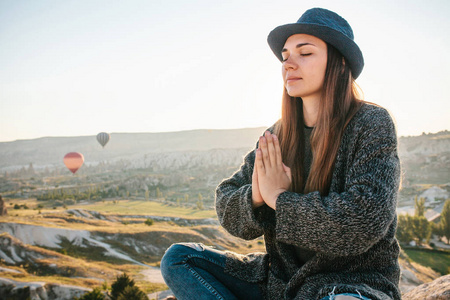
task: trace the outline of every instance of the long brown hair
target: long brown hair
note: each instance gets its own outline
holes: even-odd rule
[[[311,136],[311,145],[313,157],[308,178],[304,178],[304,166],[303,159],[305,154],[303,142],[304,136],[303,103],[301,98],[289,96],[285,88],[282,99],[282,117],[275,128],[275,132],[279,138],[283,162],[291,168],[292,178],[291,191],[302,193],[314,191],[319,191],[321,195],[327,195],[329,190],[336,157],[344,130],[348,123],[363,103],[358,92],[358,87],[352,76],[348,63],[339,52],[332,46],[327,43],[327,64],[317,120]]]

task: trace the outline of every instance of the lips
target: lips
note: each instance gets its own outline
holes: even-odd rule
[[[301,77],[289,76],[286,78],[286,82],[287,84],[297,82],[297,81],[302,79]]]

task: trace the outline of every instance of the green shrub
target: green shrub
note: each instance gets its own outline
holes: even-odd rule
[[[118,296],[117,300],[132,300],[130,299],[137,300],[148,300],[148,298],[146,294],[136,286],[127,286],[122,293]]]
[[[148,218],[145,222],[146,225],[150,226],[154,224],[154,220],[150,218]]]
[[[95,288],[90,292],[86,293],[82,296],[80,298],[76,298],[74,299],[81,300],[104,300],[105,298],[100,289],[101,288]]]
[[[135,286],[135,284],[134,280],[129,277],[128,274],[124,273],[123,274],[117,277],[115,282],[111,284],[111,296],[112,300],[118,300],[119,295],[124,291],[126,287],[130,286],[131,287]]]
[[[102,290],[106,290],[104,291],[108,290],[108,285],[107,281],[104,281],[102,284]]]

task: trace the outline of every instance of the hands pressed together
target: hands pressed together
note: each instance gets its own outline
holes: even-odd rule
[[[278,138],[267,130],[264,135],[259,138],[259,146],[256,151],[256,155],[252,178],[252,204],[254,209],[265,204],[275,210],[278,196],[289,189],[292,179],[290,167],[288,167],[282,162],[281,151]]]

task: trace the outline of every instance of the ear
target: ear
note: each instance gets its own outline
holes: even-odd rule
[[[345,66],[345,60],[343,56],[342,59],[342,65]]]

